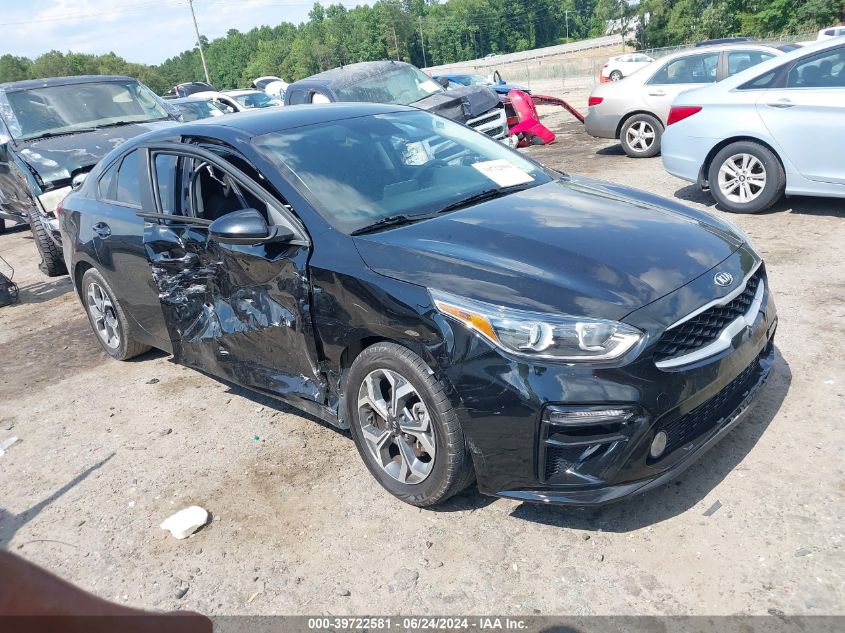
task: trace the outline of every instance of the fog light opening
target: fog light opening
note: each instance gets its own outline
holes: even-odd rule
[[[660,431],[655,436],[651,444],[650,450],[650,454],[652,458],[656,459],[660,457],[666,449],[668,437],[664,431]]]

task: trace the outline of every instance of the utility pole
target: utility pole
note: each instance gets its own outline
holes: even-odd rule
[[[421,40],[422,53],[423,57],[424,67],[427,67],[426,57],[424,45],[424,38],[422,26],[422,16],[419,16],[419,25]]]
[[[569,9],[565,9],[566,32],[567,41],[569,41],[570,35],[569,27],[568,14],[570,11]]]
[[[202,43],[193,5],[193,0],[188,0],[192,15],[197,37],[197,43],[205,76],[207,83],[211,84],[203,49]]]
[[[395,29],[395,24],[393,24],[392,27],[396,49],[396,58],[398,62],[399,60],[399,52],[398,41]]]

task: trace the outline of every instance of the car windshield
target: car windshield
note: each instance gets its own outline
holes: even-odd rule
[[[36,88],[25,90],[9,91],[0,97],[0,110],[14,139],[25,140],[51,134],[64,134],[105,126],[158,120],[169,118],[168,113],[155,95],[140,83],[127,80],[119,81],[80,83]]]
[[[480,195],[505,195],[514,189],[533,187],[552,180],[544,169],[503,144],[455,122],[421,111],[382,114],[337,120],[259,136],[252,140],[259,151],[277,165],[288,167],[317,200],[328,222],[340,230],[349,233],[360,231],[388,218],[423,216],[438,212]]]
[[[224,113],[220,108],[210,102],[202,101],[189,102],[174,104],[179,108],[182,119],[185,122],[198,120],[200,119],[223,115]]]
[[[491,81],[484,77],[479,75],[464,75],[458,77],[457,80],[460,83],[466,86],[475,85],[492,85]]]
[[[235,95],[229,95],[242,106],[249,109],[252,108],[263,108],[281,105],[281,103],[263,92],[252,92],[248,93]]]
[[[415,67],[397,64],[396,68],[375,76],[370,76],[336,89],[335,91],[340,101],[383,103],[392,104],[409,105],[437,92],[443,92],[443,88],[436,82]]]

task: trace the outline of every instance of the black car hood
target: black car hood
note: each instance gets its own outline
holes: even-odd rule
[[[500,100],[497,94],[489,88],[482,86],[474,85],[457,87],[444,92],[437,92],[411,104],[412,106],[441,115],[452,120],[464,123],[468,120],[481,115],[500,104]]]
[[[678,289],[726,259],[744,242],[727,225],[704,214],[636,190],[591,180],[565,178],[429,220],[355,238],[355,243],[365,263],[378,274],[498,305],[548,312],[617,319]]]
[[[86,170],[92,167],[109,152],[125,141],[162,126],[176,124],[171,121],[156,121],[148,123],[135,123],[42,139],[17,142],[17,154],[23,160],[36,172],[44,185],[49,188],[69,180],[74,172],[80,169]]]

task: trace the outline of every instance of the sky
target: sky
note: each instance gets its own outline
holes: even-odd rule
[[[33,58],[52,49],[86,53],[103,54],[111,51],[131,62],[157,64],[193,46],[196,38],[187,0],[0,0],[0,55],[8,53]],[[297,23],[305,21],[315,0],[193,0],[201,34],[212,40],[223,35],[231,28],[243,31],[262,25],[274,26],[284,21]],[[340,0],[349,8],[365,2],[357,0]],[[338,0],[325,0],[323,5],[338,4]]]

